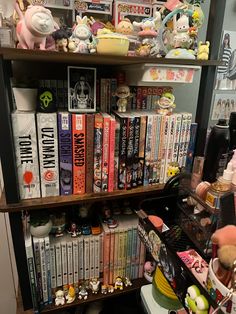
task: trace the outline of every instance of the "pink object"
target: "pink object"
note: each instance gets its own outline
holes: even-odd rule
[[[152,224],[156,227],[159,232],[162,232],[163,222],[163,221],[160,217],[153,215],[148,215],[148,218]]]
[[[176,9],[177,6],[181,4],[182,3],[178,0],[169,0],[165,3],[164,4],[164,5],[166,8],[167,9],[170,11],[174,11],[172,10]]]
[[[24,16],[19,8],[18,4],[16,4],[16,10],[20,18],[16,28],[16,32],[19,43],[17,48],[30,49],[38,49],[45,50],[47,36],[53,32],[54,28],[54,21],[50,10],[47,9],[42,6],[28,6]]]

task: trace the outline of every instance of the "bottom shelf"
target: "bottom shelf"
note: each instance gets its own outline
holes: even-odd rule
[[[145,285],[150,283],[144,278],[140,278],[142,279],[137,279],[132,281],[132,286],[126,287],[125,286],[123,290],[116,290],[112,293],[103,294],[100,292],[97,294],[92,294],[90,290],[89,293],[87,300],[79,300],[77,296],[76,299],[73,303],[64,305],[56,306],[53,304],[45,306],[45,308],[40,312],[43,313],[56,313],[60,311],[69,309],[78,306],[82,304],[88,303],[96,301],[100,301],[119,296],[130,293],[141,288],[144,284]]]

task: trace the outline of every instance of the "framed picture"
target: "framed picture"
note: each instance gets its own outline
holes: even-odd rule
[[[236,94],[231,92],[232,93],[219,93],[215,94],[212,111],[211,120],[225,119],[228,120],[230,116],[231,112],[235,112],[236,110]]]
[[[71,112],[81,112],[79,113],[88,112],[96,112],[96,68],[92,68],[78,67],[68,66],[68,110]]]

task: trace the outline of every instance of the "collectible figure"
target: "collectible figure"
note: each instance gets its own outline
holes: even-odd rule
[[[109,285],[107,286],[108,292],[109,293],[113,293],[114,292],[114,288],[113,285]]]
[[[144,265],[144,275],[145,279],[149,281],[150,282],[152,282],[153,278],[153,274],[156,268],[156,264],[155,262],[147,261]]]
[[[132,286],[132,283],[128,277],[124,277],[123,280],[125,287]]]
[[[107,285],[102,285],[101,288],[101,293],[103,294],[107,294],[108,290],[108,289]]]
[[[68,52],[68,48],[69,38],[71,35],[72,34],[71,31],[64,27],[65,28],[61,28],[52,33],[52,37],[54,38],[55,42],[55,47],[57,51],[59,51]]]
[[[45,50],[47,36],[51,34],[54,30],[54,21],[50,10],[47,9],[42,6],[35,5],[33,6],[28,6],[24,16],[17,3],[16,5],[16,11],[20,18],[19,22],[17,23],[16,30],[17,38],[19,42],[17,47],[25,49],[38,49]]]
[[[140,29],[139,33],[138,31],[138,37],[139,35],[142,39],[145,38],[150,38],[157,37],[158,34],[156,30],[161,24],[161,15],[159,11],[156,11],[155,13],[155,17],[145,18],[140,22],[138,22],[134,21],[133,23],[134,29]]]
[[[119,85],[116,92],[116,96],[119,98],[117,102],[118,110],[118,112],[126,112],[128,101],[128,100],[131,96],[131,95],[130,91],[129,86],[125,85]]]
[[[50,217],[52,221],[52,228],[51,233],[52,233],[56,236],[54,237],[59,237],[63,236],[63,233],[65,229],[66,221],[66,214],[64,213],[57,213],[50,215]]]
[[[117,276],[115,282],[114,289],[115,289],[118,290],[116,289],[123,290],[123,282],[121,277],[119,276]]]
[[[64,305],[65,303],[65,299],[63,290],[58,290],[57,292],[56,290],[55,296],[56,296],[55,300],[55,304],[56,306],[60,305]]]
[[[66,298],[67,302],[65,302],[69,304],[72,303],[74,301],[76,296],[74,287],[72,286],[70,286],[68,292],[67,296],[66,294]]]
[[[188,286],[187,293],[185,300],[186,306],[190,309],[191,313],[208,314],[209,304],[207,300],[204,295],[202,295],[199,289],[196,285],[193,285],[189,287]]]
[[[132,23],[131,22],[128,18],[125,18],[119,22],[116,28],[116,32],[127,36],[132,35],[133,35],[134,31],[134,28]]]
[[[157,112],[158,114],[167,115],[171,114],[173,110],[176,106],[174,102],[175,100],[175,98],[173,94],[169,92],[166,92],[161,95],[159,100],[157,100],[158,107]]]
[[[210,42],[208,41],[205,42],[207,43],[203,43],[201,40],[198,45],[197,59],[200,60],[208,60],[209,56],[209,50]]]
[[[92,291],[93,294],[97,294],[99,290],[100,281],[96,278],[95,278],[91,280],[90,281],[90,287]]]
[[[176,22],[176,27],[173,32],[174,37],[173,38],[174,44],[174,48],[184,48],[189,49],[193,43],[192,40],[189,35],[189,27],[190,29],[189,22],[189,18],[187,15],[183,14]]]
[[[88,20],[89,26],[90,24],[91,30],[93,35],[96,36],[99,29],[103,29],[105,27],[104,23],[100,22],[102,21],[96,20],[92,17],[91,16]]]
[[[85,284],[82,284],[79,288],[79,294],[78,298],[81,300],[82,299],[86,300],[88,297],[88,292],[86,288]]]
[[[81,232],[78,227],[76,223],[74,222],[72,222],[69,229],[68,233],[71,234],[71,237],[77,237],[82,234],[81,233]]]

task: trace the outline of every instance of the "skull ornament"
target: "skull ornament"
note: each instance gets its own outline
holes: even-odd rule
[[[51,92],[50,91],[47,91],[43,92],[40,96],[41,108],[43,109],[47,108],[52,101],[53,100],[53,96]]]

